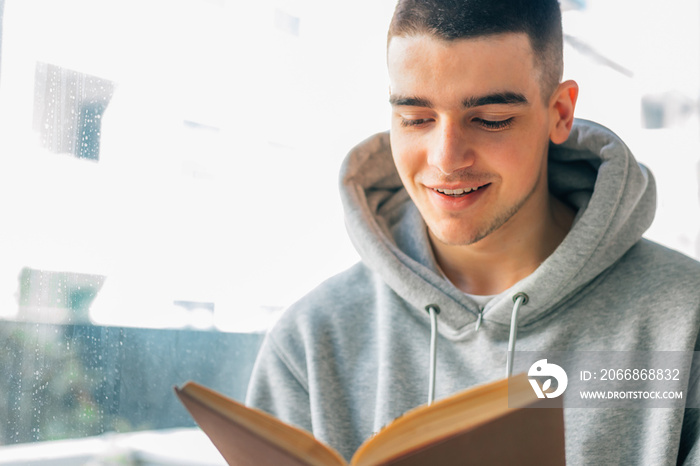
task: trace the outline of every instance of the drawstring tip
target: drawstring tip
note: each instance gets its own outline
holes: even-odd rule
[[[483,313],[483,309],[480,309],[478,314],[477,319],[475,326],[475,332],[478,332],[482,323]]]

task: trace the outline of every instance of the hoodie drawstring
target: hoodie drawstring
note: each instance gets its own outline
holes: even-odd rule
[[[431,327],[430,348],[429,382],[428,405],[433,403],[435,396],[436,372],[438,323],[437,319],[437,315],[440,311],[439,307],[433,303],[425,307],[430,316]],[[510,330],[506,366],[506,379],[512,375],[512,371],[516,339],[517,339],[517,320],[518,312],[521,306],[527,304],[529,298],[527,294],[523,292],[518,292],[513,298],[514,303],[511,318]],[[479,329],[481,322],[483,312],[483,308],[479,314],[477,323],[476,332]]]
[[[436,369],[437,347],[437,314],[441,311],[437,305],[432,304],[425,307],[430,314],[431,326],[430,349],[429,385],[428,405],[431,405],[434,400],[435,394]]]
[[[514,356],[515,345],[517,337],[517,317],[520,306],[526,304],[529,299],[528,295],[522,292],[518,292],[513,298],[514,303],[511,318],[510,330],[506,366],[506,379],[512,375],[513,360]]]

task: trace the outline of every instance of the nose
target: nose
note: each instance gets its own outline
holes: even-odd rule
[[[433,134],[433,139],[428,150],[428,164],[436,168],[447,175],[472,166],[475,161],[475,154],[466,134],[458,122],[448,121],[443,120],[436,130]]]

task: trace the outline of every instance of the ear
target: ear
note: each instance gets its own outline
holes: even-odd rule
[[[572,127],[574,119],[574,112],[579,90],[578,85],[574,80],[569,80],[559,84],[551,98],[550,103],[550,140],[556,144],[560,144],[566,141],[568,137]]]

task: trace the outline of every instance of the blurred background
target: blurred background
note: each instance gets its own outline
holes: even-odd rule
[[[389,128],[388,81],[385,68],[385,37],[395,0],[359,0],[352,2],[311,0],[0,0],[0,464],[221,464],[221,460],[172,395],[172,386],[193,379],[242,400],[258,344],[281,311],[324,279],[358,260],[345,234],[337,186],[338,169],[345,154],[360,140]],[[700,82],[700,13],[697,1],[564,0],[565,79],[575,79],[581,87],[577,116],[601,122],[620,135],[655,175],[659,194],[656,220],[646,236],[693,257],[700,258],[700,121],[698,117]]]

